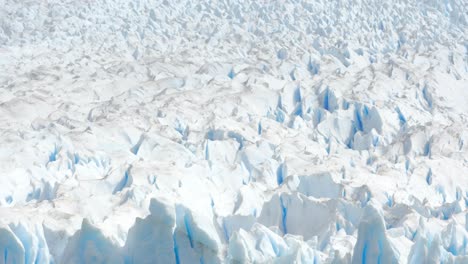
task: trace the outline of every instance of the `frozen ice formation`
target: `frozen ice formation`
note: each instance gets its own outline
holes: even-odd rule
[[[468,263],[468,4],[466,0],[425,1],[325,0],[244,1],[236,0],[204,1],[97,0],[93,1],[34,0],[28,1],[2,0],[0,10],[0,263],[389,263]]]

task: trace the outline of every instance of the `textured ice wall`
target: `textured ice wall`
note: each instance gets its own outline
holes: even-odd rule
[[[468,147],[468,40],[468,2],[462,1],[71,1],[22,1],[0,0],[0,263],[7,263],[371,263],[467,263]]]

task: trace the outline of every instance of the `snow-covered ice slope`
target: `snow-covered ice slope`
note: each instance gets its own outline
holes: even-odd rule
[[[369,0],[286,0],[270,1],[222,0],[216,1],[146,0],[0,0],[0,263],[14,263],[468,263],[468,2],[464,0],[401,0],[391,1]]]

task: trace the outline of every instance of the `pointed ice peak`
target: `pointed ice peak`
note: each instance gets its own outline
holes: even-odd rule
[[[365,208],[359,225],[357,242],[354,249],[353,258],[352,263],[397,263],[397,257],[387,237],[386,232],[385,223],[381,211],[374,206],[372,200]]]

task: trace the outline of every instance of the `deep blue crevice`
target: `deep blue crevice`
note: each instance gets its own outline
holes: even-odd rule
[[[319,110],[315,112],[317,112],[317,124],[321,122],[322,120],[322,111]]]
[[[323,118],[323,114],[322,109],[318,108],[318,110],[317,108],[315,112],[314,110],[314,114],[315,124],[313,125],[318,125],[321,121],[322,123]]]
[[[417,230],[413,232],[412,235],[411,241],[414,241],[416,237],[417,233],[418,235],[418,230]]]
[[[300,103],[302,101],[301,90],[300,92],[300,87],[298,86],[294,92],[294,97],[293,95],[294,103]]]
[[[458,251],[455,244],[452,243],[447,250],[455,256],[459,255],[458,254]]]
[[[233,68],[232,67],[228,74],[228,76],[231,80],[232,79],[236,76],[235,75]]]
[[[428,105],[429,108],[432,108],[433,104],[431,95],[428,90],[427,86],[424,86],[423,91],[422,89],[422,94],[424,99]]]
[[[184,224],[187,234],[190,244],[191,248],[194,248],[193,242],[192,231],[190,224],[190,220],[188,214],[185,214],[184,217]]]
[[[325,93],[323,99],[323,108],[328,111],[330,111],[329,100],[330,92],[328,88],[325,91]]]
[[[400,123],[400,125],[404,125],[407,121],[405,117],[402,113],[401,111],[397,106],[396,111],[397,112]]]
[[[442,216],[442,220],[448,220],[450,216],[451,215],[446,214],[446,212],[442,211],[440,213]]]
[[[144,137],[145,136],[141,135],[138,141],[130,150],[134,155],[137,155],[142,143],[143,143],[144,139]]]
[[[280,94],[278,97],[277,105],[277,109],[283,110],[282,101],[282,97]]]
[[[356,123],[356,127],[359,131],[363,131],[363,123],[361,114],[358,108],[356,108],[355,113]]]
[[[307,67],[308,70],[311,74],[316,75],[318,74],[320,69],[320,65],[312,62],[311,58],[309,58],[309,61]]]
[[[129,171],[130,168],[129,168],[125,171],[124,176],[120,182],[118,183],[113,192],[113,194],[114,194],[121,191],[126,187],[131,184],[131,180],[132,180],[130,176]]]
[[[293,113],[296,116],[303,117],[303,114],[302,105],[300,104],[298,105],[297,106]]]
[[[294,81],[296,80],[295,74],[294,76],[295,69],[294,69],[290,72],[290,76],[293,82]]]
[[[364,117],[370,116],[369,115],[369,109],[365,104],[363,107],[363,111]]]
[[[365,244],[362,251],[362,264],[366,264],[367,262],[367,248],[368,246],[366,242]]]
[[[349,106],[350,105],[348,101],[344,100],[343,99],[343,103],[341,104],[343,104],[343,108],[344,110],[348,110]]]
[[[280,196],[280,202],[282,218],[282,229],[284,234],[287,234],[287,209],[285,205],[284,204],[283,198],[284,197]]]
[[[258,124],[258,135],[261,135],[262,133],[262,125],[260,121]]]
[[[388,207],[392,207],[394,204],[393,197],[387,194],[387,203],[386,203]]]
[[[427,141],[424,147],[424,156],[429,156],[431,151],[431,144],[429,140],[428,143]]]
[[[456,189],[456,200],[459,201],[461,200],[463,194],[462,193],[461,189],[458,187]]]
[[[426,180],[427,184],[431,185],[432,183],[432,169],[429,169],[428,173],[427,171]]]
[[[176,264],[180,264],[179,250],[176,238],[176,235],[175,230],[172,237],[173,239],[173,248],[175,259]]]
[[[280,185],[283,183],[285,175],[284,176],[286,168],[285,167],[284,163],[281,163],[277,169],[277,184]]]
[[[74,156],[74,162],[73,160],[74,164],[78,164],[80,162],[80,158],[79,154],[75,153]]]
[[[284,112],[280,109],[277,109],[275,113],[276,119],[277,122],[282,123],[284,122],[285,118]]]
[[[223,233],[226,241],[228,242],[229,240],[229,233],[227,229],[225,219],[223,219],[222,227],[223,229]]]
[[[49,162],[51,162],[56,161],[58,153],[59,150],[58,150],[56,145],[54,145],[54,150],[52,152],[49,156]]]

